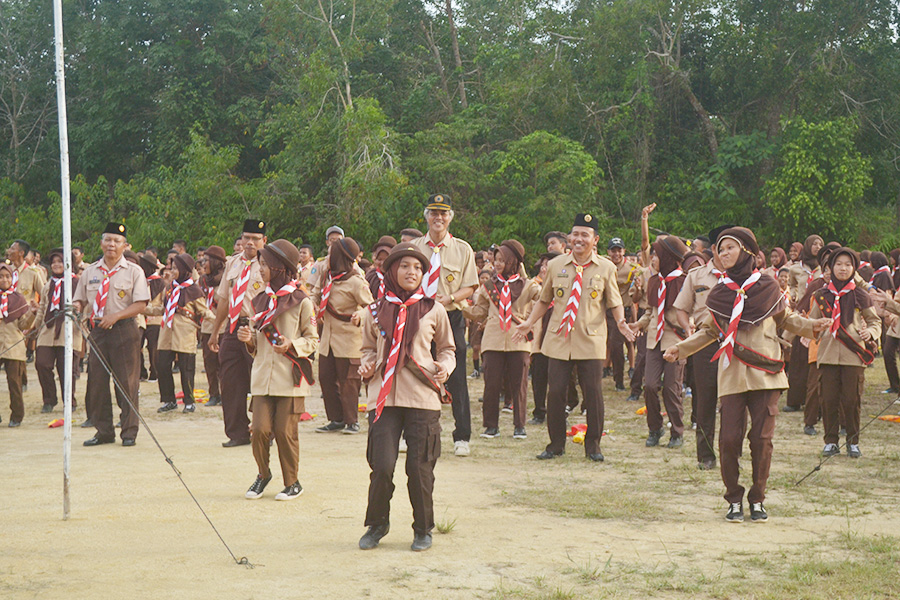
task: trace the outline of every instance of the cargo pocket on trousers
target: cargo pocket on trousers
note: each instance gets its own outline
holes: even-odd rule
[[[423,454],[423,462],[434,462],[441,456],[441,426],[438,420],[428,423],[427,428],[427,433],[425,441],[425,451]]]
[[[361,359],[357,358],[349,358],[350,365],[347,376],[348,380],[360,380],[359,368],[361,364]]]

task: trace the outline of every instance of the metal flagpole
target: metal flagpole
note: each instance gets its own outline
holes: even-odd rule
[[[57,87],[61,182],[61,200],[64,270],[64,307],[68,311],[72,303],[72,265],[69,160],[67,126],[64,61],[62,6],[61,0],[53,0],[55,49],[55,67]],[[63,519],[67,520],[70,512],[69,477],[71,448],[73,379],[73,321],[66,315],[64,324],[65,346],[63,386],[64,416],[63,481]]]

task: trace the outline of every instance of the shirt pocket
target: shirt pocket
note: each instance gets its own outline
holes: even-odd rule
[[[444,260],[442,256],[441,269],[441,278],[449,290],[457,290],[460,286],[462,271],[462,264],[454,260]]]

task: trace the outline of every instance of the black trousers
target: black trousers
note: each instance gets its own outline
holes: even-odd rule
[[[808,347],[802,344],[800,336],[796,336],[792,342],[791,357],[788,373],[789,386],[787,394],[787,398],[786,405],[798,409],[804,405],[806,398],[808,382]]]
[[[149,360],[149,374],[145,368],[144,363],[143,352],[140,358],[141,364],[140,368],[141,378],[157,379],[158,353],[158,339],[160,331],[160,325],[147,325],[142,334],[141,347],[146,340]]]
[[[718,349],[718,344],[712,344],[693,355],[694,375],[693,396],[695,404],[695,421],[697,425],[696,445],[698,462],[712,462],[716,461],[715,442],[716,413],[718,401],[717,374],[719,361],[711,362],[712,357]]]
[[[35,366],[41,386],[44,405],[57,406],[58,398],[62,397],[64,376],[65,350],[64,346],[37,346],[35,353]],[[73,410],[77,405],[75,391],[75,385],[77,378],[77,363],[78,357],[73,352],[72,387],[72,404]],[[58,374],[60,390],[59,397],[56,391],[56,378]],[[54,374],[54,367],[57,373]]]
[[[219,363],[218,354],[214,352],[209,348],[208,344],[211,334],[207,333],[200,335],[200,339],[202,348],[204,366],[208,383],[209,391],[209,399],[220,397],[219,373]]]
[[[465,331],[465,318],[460,310],[449,311],[448,315],[456,347],[456,367],[449,377],[445,385],[452,398],[452,407],[455,423],[455,428],[453,432],[453,438],[454,442],[462,440],[469,441],[471,436],[471,414],[466,372],[467,364],[467,358]]]
[[[620,332],[613,316],[613,309],[606,310],[606,317],[608,337],[607,344],[607,354],[611,361],[612,365],[614,383],[617,388],[624,388],[624,376],[625,354],[624,347],[627,341],[622,333]],[[625,317],[630,320],[631,311],[629,307],[625,307]]]
[[[367,460],[371,470],[365,526],[379,526],[389,521],[390,503],[394,491],[393,476],[399,452],[399,440],[402,433],[407,443],[406,464],[409,497],[413,510],[413,529],[416,534],[430,533],[434,526],[433,493],[435,464],[441,453],[440,426],[441,411],[399,407],[385,407],[378,421],[374,422],[375,410],[368,412],[369,423],[367,443]]]
[[[117,322],[111,329],[92,328],[90,338],[108,364],[123,388],[130,405],[119,388],[115,385],[115,394],[121,410],[121,436],[122,440],[136,438],[139,426],[139,419],[136,411],[139,410],[139,381],[141,332],[133,318]],[[93,346],[89,355],[86,403],[87,414],[96,428],[98,437],[106,439],[115,439],[115,433],[111,401],[110,377]]]
[[[253,359],[248,350],[245,343],[238,340],[235,334],[223,333],[219,338],[219,370],[225,434],[230,440],[239,441],[245,441],[250,439],[249,426],[250,422],[247,411],[247,397],[250,391],[251,373]]]
[[[169,350],[158,350],[158,382],[160,393],[160,402],[165,403],[176,403],[173,371],[172,367],[177,356],[180,372],[181,384],[185,406],[192,405],[194,401],[194,387],[196,364],[196,358],[194,353],[186,353]]]
[[[583,405],[586,410],[587,429],[584,442],[586,455],[598,452],[604,421],[604,405],[601,384],[603,365],[602,359],[586,360],[571,360],[567,361],[550,358],[548,367],[549,383],[547,422],[550,441],[546,449],[551,452],[564,453],[566,440],[566,408],[567,389],[573,369],[577,370],[579,383],[583,397]]]
[[[548,367],[549,361],[548,357],[540,353],[535,353],[531,355],[532,372],[532,388],[534,399],[534,410],[532,414],[534,418],[542,421],[546,418],[547,408],[546,402],[548,387]],[[567,408],[574,409],[578,404],[578,394],[576,386],[576,379],[573,373],[569,380],[569,384],[567,392]]]
[[[897,355],[900,350],[900,339],[888,335],[884,335],[883,353],[885,369],[889,380],[889,387],[894,390],[900,390],[900,374],[898,374],[897,359]]]
[[[631,395],[635,396],[639,396],[643,389],[643,385],[646,361],[647,346],[646,341],[647,335],[640,335],[635,342],[636,356],[634,370],[630,383]]]

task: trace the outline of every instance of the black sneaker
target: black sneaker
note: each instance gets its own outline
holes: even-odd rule
[[[512,405],[504,405],[502,409],[501,408],[501,412],[506,413],[513,413],[514,411]]]
[[[205,403],[205,406],[221,406],[221,401],[220,397],[216,396],[211,396],[209,400]]]
[[[618,383],[615,387],[615,391],[618,392],[623,392],[627,389],[623,386],[625,385],[618,385]]]
[[[20,426],[22,421],[18,421],[10,420],[8,424],[9,429],[10,428],[15,428]]]
[[[768,518],[767,513],[762,503],[760,502],[758,503],[751,503],[750,508],[750,513],[752,522],[766,522]]]
[[[893,394],[895,395],[900,394],[900,391],[894,388],[887,388],[880,393],[885,394]]]
[[[390,529],[389,521],[384,523],[385,524],[374,526],[370,526],[364,535],[359,539],[359,548],[363,550],[369,550],[377,547],[381,539],[386,536]]]
[[[640,400],[640,394],[630,394],[626,399],[627,402],[636,402]]]
[[[281,501],[285,501],[294,499],[300,496],[303,492],[302,488],[299,482],[295,482],[283,490],[275,496],[275,500]]]
[[[698,470],[712,470],[716,468],[716,460],[707,460],[698,462]]]
[[[254,482],[244,496],[248,499],[257,499],[261,497],[265,488],[272,479],[271,473],[268,477],[264,478],[258,475]]]
[[[344,429],[345,425],[343,422],[330,421],[327,425],[315,429],[316,432],[329,433],[340,431]]]
[[[645,447],[653,447],[658,446],[659,442],[661,438],[665,432],[665,428],[655,431],[651,431],[648,436],[645,443]]]
[[[812,436],[818,435],[816,430],[815,427],[806,425],[808,426],[804,426],[804,434]]]
[[[54,405],[48,404],[43,404],[41,411],[41,413],[51,413],[54,409]]]
[[[177,409],[177,403],[173,402],[167,402],[157,410],[158,413],[162,413],[171,411]]]
[[[93,426],[92,419],[88,418],[79,426],[82,428],[92,428]]]
[[[431,548],[432,544],[432,533],[427,533],[423,534],[415,533],[414,536],[414,540],[411,546],[411,550],[418,552],[427,550]]]
[[[490,439],[499,437],[499,428],[486,428],[484,432],[479,437]]]
[[[829,443],[824,446],[822,453],[822,457],[828,457],[841,454],[838,445],[833,443]]]
[[[354,423],[350,424],[347,424],[342,431],[345,434],[356,434],[360,433],[360,427],[358,423]]]
[[[520,428],[515,428],[513,436],[514,439],[527,439],[527,435],[526,431],[524,427]]]
[[[545,423],[545,419],[534,417],[528,421],[527,424],[532,425],[542,425]]]
[[[861,452],[858,444],[850,444],[848,450],[848,457],[853,458],[861,458]]]
[[[786,406],[785,406],[782,412],[788,413],[797,412],[801,412],[803,408],[799,407],[788,406],[790,405]]]
[[[743,523],[744,519],[744,516],[742,508],[742,504],[739,502],[737,503],[731,503],[728,513],[726,515],[726,521],[734,523]]]
[[[547,460],[556,458],[563,455],[565,452],[553,452],[549,450],[544,450],[541,454],[537,455],[536,459],[543,460]]]
[[[671,436],[666,448],[673,449],[679,448],[683,446],[683,436]]]
[[[192,403],[190,404],[185,405],[182,412],[185,413],[194,413],[195,411],[195,404]]]

